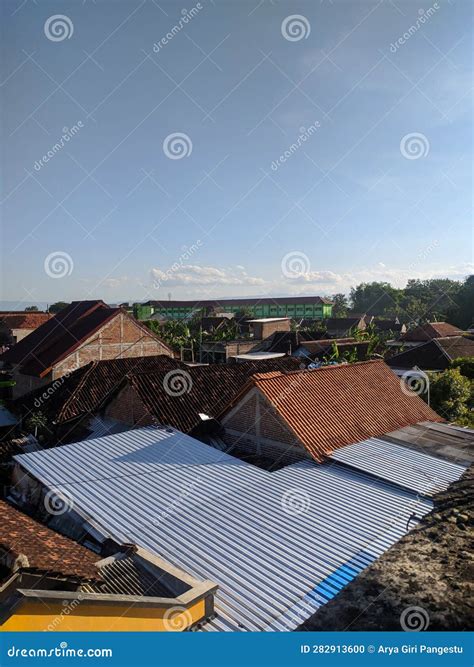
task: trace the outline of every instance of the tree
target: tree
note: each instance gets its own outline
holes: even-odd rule
[[[474,275],[470,275],[466,279],[458,291],[454,300],[456,303],[449,308],[447,315],[447,319],[453,324],[464,330],[469,328],[474,325]]]
[[[49,432],[48,424],[46,416],[40,411],[36,412],[33,412],[27,420],[25,425],[28,431],[33,432],[35,437],[43,434],[47,431]]]
[[[38,307],[33,305],[25,308],[25,312],[37,312],[39,310]]]
[[[332,312],[332,317],[338,318],[347,316],[348,304],[348,300],[345,294],[341,293],[338,293],[333,295],[331,299],[333,303]]]
[[[58,313],[61,310],[65,308],[70,305],[70,303],[61,301],[54,303],[49,306],[48,312],[54,314]]]
[[[384,282],[372,282],[370,283],[362,283],[354,288],[351,288],[350,299],[352,310],[358,313],[366,313],[372,315],[390,317],[394,317],[398,315],[400,311],[399,303],[404,291],[394,288],[390,283]]]
[[[450,308],[455,304],[457,296],[461,288],[461,284],[457,281],[446,278],[425,280],[413,279],[408,280],[407,284],[404,290],[401,305],[404,311],[413,310],[413,304],[416,304],[416,309],[418,313],[417,321],[431,321],[435,320],[442,321],[446,320],[447,314]]]
[[[431,374],[429,391],[431,407],[447,420],[462,423],[469,419],[469,403],[471,399],[472,383],[469,379],[461,375],[459,368],[452,368],[437,374]]]

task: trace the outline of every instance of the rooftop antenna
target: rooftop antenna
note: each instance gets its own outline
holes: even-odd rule
[[[171,301],[172,294],[170,291],[167,296],[168,296],[168,300]]]

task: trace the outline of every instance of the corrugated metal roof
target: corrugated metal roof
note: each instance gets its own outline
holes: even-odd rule
[[[401,446],[396,445],[380,438],[370,438],[370,439],[344,447],[334,451],[329,458],[421,494],[430,496],[447,488],[449,484],[458,479],[465,471],[465,467]]]
[[[45,484],[73,500],[75,509],[120,543],[135,543],[184,569],[197,578],[211,579],[220,585],[216,600],[217,619],[206,625],[206,630],[290,630],[295,628],[405,533],[407,523],[414,513],[419,517],[431,509],[432,503],[411,493],[334,463],[319,465],[311,461],[300,462],[275,472],[269,472],[228,455],[178,432],[152,428],[145,428],[15,457],[26,469]],[[291,507],[306,510],[300,513],[292,512]]]

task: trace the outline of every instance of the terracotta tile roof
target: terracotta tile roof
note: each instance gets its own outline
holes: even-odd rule
[[[245,393],[253,384],[268,399],[293,432],[317,461],[334,449],[372,437],[379,436],[398,428],[423,421],[439,422],[444,421],[417,396],[408,395],[401,390],[400,381],[383,361],[368,361],[276,375],[274,372],[267,377],[258,376],[247,386]]]
[[[187,367],[182,363],[164,355],[95,361],[88,364],[71,373],[19,398],[15,402],[15,409],[23,415],[40,410],[47,417],[48,421],[60,424],[79,417],[86,413],[95,414],[108,395],[120,385],[127,374],[136,372],[159,371],[167,372],[176,368]]]
[[[462,336],[451,336],[443,338],[437,338],[390,357],[387,361],[388,365],[393,368],[408,369],[413,368],[416,364],[420,369],[429,370],[443,370],[448,368],[452,360],[461,357],[474,357],[474,341]]]
[[[0,549],[9,552],[14,559],[21,555],[26,557],[28,564],[23,570],[32,571],[53,575],[62,575],[79,581],[86,580],[101,580],[100,575],[95,567],[95,563],[100,559],[96,554],[75,542],[53,531],[7,503],[0,500]]]
[[[21,312],[9,311],[8,312],[0,311],[0,327],[2,324],[11,329],[35,329],[53,317],[53,315],[45,312],[25,311]]]
[[[125,312],[119,308],[109,308],[103,301],[89,301],[73,302],[27,336],[2,355],[0,360],[8,364],[20,364],[22,373],[34,376],[44,376],[58,362],[72,352],[104,325],[120,313]],[[149,336],[155,335],[138,322],[135,323]]]
[[[166,424],[186,433],[201,423],[200,412],[215,418],[229,402],[233,400],[247,383],[253,374],[260,372],[293,370],[299,368],[299,361],[288,357],[282,359],[254,362],[246,362],[234,364],[217,364],[209,366],[187,367],[185,371],[190,379],[184,378],[191,390],[179,396],[171,396],[164,390],[165,372],[160,372],[129,375],[128,381],[137,392],[148,410],[162,424]]]
[[[399,340],[406,341],[410,341],[414,342],[421,341],[428,341],[437,338],[453,336],[458,336],[463,333],[460,329],[446,322],[431,322],[419,326],[401,335]]]

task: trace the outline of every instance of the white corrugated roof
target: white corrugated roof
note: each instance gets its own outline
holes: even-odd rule
[[[404,534],[409,520],[415,514],[419,517],[431,509],[432,503],[409,492],[334,463],[321,465],[306,460],[271,473],[263,470],[170,429],[144,428],[15,457],[23,466],[46,485],[71,499],[77,511],[119,542],[133,542],[159,555],[199,578],[211,579],[220,585],[216,600],[217,619],[205,625],[207,630],[289,630],[295,628]]]
[[[462,475],[466,468],[461,466],[410,448],[396,445],[389,441],[379,438],[370,439],[346,446],[336,450],[332,453],[330,458],[408,489],[424,495],[431,496],[445,489]]]

